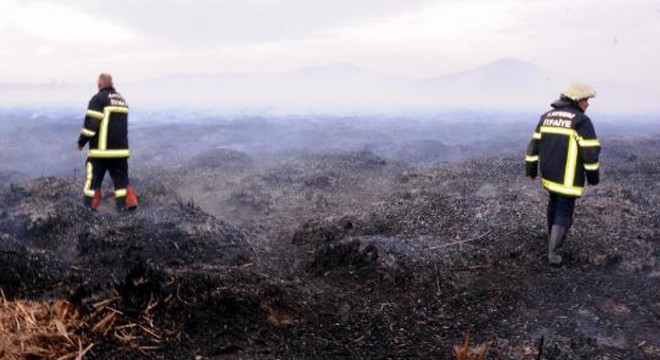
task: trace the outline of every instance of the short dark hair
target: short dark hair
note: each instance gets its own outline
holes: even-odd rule
[[[108,73],[101,73],[98,78],[99,82],[105,86],[108,87],[113,87],[113,82],[112,75]]]

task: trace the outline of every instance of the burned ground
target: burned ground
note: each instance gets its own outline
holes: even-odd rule
[[[578,202],[576,220],[565,249],[566,264],[554,269],[545,263],[545,193],[523,176],[521,158],[499,155],[443,164],[421,155],[468,151],[430,141],[408,150],[374,148],[282,155],[271,161],[233,149],[212,149],[177,164],[134,170],[134,184],[140,194],[141,208],[135,213],[115,214],[111,207],[109,185],[103,209],[93,214],[80,205],[80,180],[62,177],[28,180],[8,176],[0,192],[0,283],[7,299],[67,300],[83,313],[90,325],[74,330],[89,334],[90,358],[109,359],[178,358],[241,359],[355,359],[452,358],[451,350],[468,332],[476,342],[493,342],[487,359],[535,359],[543,338],[543,359],[654,359],[660,356],[660,210],[658,136],[604,139],[602,183]]]

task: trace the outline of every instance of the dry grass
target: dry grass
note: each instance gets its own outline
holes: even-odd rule
[[[80,334],[80,330],[84,327],[84,323],[78,312],[67,302],[58,300],[53,303],[42,301],[26,301],[22,300],[8,301],[0,290],[1,295],[0,304],[0,359],[12,360],[25,359],[47,359],[66,360],[70,359],[81,360],[94,344],[88,344]]]
[[[479,344],[473,347],[470,346],[470,338],[469,334],[465,334],[462,345],[455,345],[453,350],[454,354],[456,360],[485,360],[491,345],[491,342],[489,341]]]
[[[116,296],[95,303],[89,315],[83,316],[70,303],[60,300],[52,302],[47,301],[7,300],[0,288],[0,359],[5,360],[35,359],[82,360],[94,346],[93,339],[119,343],[123,347],[129,348],[144,353],[159,349],[163,338],[155,328],[152,311],[159,304],[153,299],[144,310],[138,319],[129,318],[112,306],[120,299]]]

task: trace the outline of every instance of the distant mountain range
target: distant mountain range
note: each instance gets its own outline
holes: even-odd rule
[[[386,113],[404,111],[420,111],[453,108],[518,110],[540,110],[557,98],[561,89],[574,79],[566,75],[556,74],[531,63],[515,59],[501,59],[469,70],[430,78],[415,78],[384,75],[346,64],[341,64],[304,68],[287,72],[236,74],[175,74],[144,82],[119,84],[118,88],[134,106],[157,108],[170,108],[189,107],[222,110],[260,112],[318,112],[322,113],[351,112]],[[57,83],[38,85],[0,84],[0,106],[82,106],[94,90],[89,84],[69,84]],[[660,109],[654,91],[646,91],[632,84],[592,81],[600,95],[595,103],[599,109],[616,111]]]

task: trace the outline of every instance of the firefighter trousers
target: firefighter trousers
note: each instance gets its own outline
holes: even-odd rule
[[[118,202],[123,201],[126,195],[129,184],[128,169],[128,158],[88,158],[86,162],[86,180],[84,188],[84,194],[86,198],[93,198],[96,190],[100,190],[101,188],[106,171],[109,172],[114,186],[114,195]]]
[[[576,198],[561,195],[550,192],[550,194],[547,209],[547,223],[549,232],[553,225],[560,225],[570,229],[573,222],[574,211]]]

